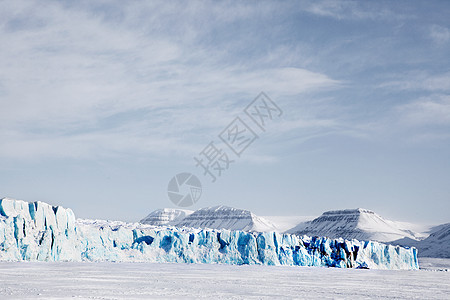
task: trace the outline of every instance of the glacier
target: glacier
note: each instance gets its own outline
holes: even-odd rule
[[[127,262],[165,262],[266,265],[313,266],[348,268],[394,269],[419,269],[416,248],[387,245],[377,242],[302,236],[272,232],[250,232],[235,230],[222,230],[164,226],[155,226],[115,221],[89,220],[76,219],[71,209],[40,202],[29,203],[24,201],[5,198],[0,200],[0,261],[104,261]]]

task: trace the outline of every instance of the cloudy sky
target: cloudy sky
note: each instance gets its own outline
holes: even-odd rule
[[[32,201],[38,200],[73,208],[78,217],[138,221],[154,209],[174,206],[167,197],[167,184],[176,173],[189,172],[198,176],[203,186],[203,196],[191,209],[221,204],[249,209],[260,215],[318,215],[325,210],[361,207],[371,209],[388,218],[428,223],[449,222],[450,205],[450,3],[445,1],[243,1],[239,2],[177,1],[0,1],[0,195]],[[254,130],[258,137],[238,158],[220,142],[218,135],[239,115],[250,127],[255,125],[245,118],[244,109],[263,90],[284,113],[268,123],[265,132]],[[211,142],[215,142],[234,161],[213,184],[193,159]]]

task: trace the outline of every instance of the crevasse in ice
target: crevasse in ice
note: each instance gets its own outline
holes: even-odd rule
[[[0,261],[107,261],[166,262],[244,264],[319,266],[347,268],[406,269],[418,269],[417,249],[382,244],[378,242],[311,237],[271,232],[253,232],[166,227],[105,221],[76,220],[73,210],[40,202],[29,203],[22,201],[5,198],[0,200]]]

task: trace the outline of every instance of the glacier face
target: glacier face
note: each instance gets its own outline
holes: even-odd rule
[[[0,260],[34,260],[41,261],[76,260],[81,260],[76,224],[75,216],[72,210],[57,206],[52,206],[48,204],[41,202],[28,203],[23,201],[5,198],[0,200]]]
[[[335,239],[291,235],[272,232],[250,232],[226,230],[211,230],[187,228],[164,227],[116,222],[84,220],[76,220],[72,210],[39,202],[29,203],[22,201],[4,198],[0,200],[0,260],[19,261],[123,261],[245,264],[316,266],[391,269],[418,269],[417,252],[415,248],[406,248],[367,241]]]

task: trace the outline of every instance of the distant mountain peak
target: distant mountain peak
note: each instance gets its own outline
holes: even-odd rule
[[[222,229],[234,230],[253,231],[276,231],[276,226],[269,221],[261,217],[257,216],[248,210],[231,207],[223,205],[216,206],[202,208],[194,212],[190,211],[175,209],[163,209],[152,212],[145,218],[141,222],[141,223],[153,225],[171,225],[179,227],[192,227],[199,228]]]
[[[275,225],[263,218],[257,216],[248,210],[235,208],[223,205],[201,208],[188,216],[178,223],[177,226],[195,227],[217,229],[241,230],[246,231],[272,231],[276,230]]]
[[[190,210],[181,209],[167,208],[162,208],[164,209],[159,209],[152,212],[150,214],[140,221],[140,223],[159,226],[166,225],[174,225],[178,222],[183,219],[194,212]]]
[[[355,209],[351,209],[335,210],[327,211],[322,214],[325,215],[337,215],[354,214],[360,214],[364,213],[371,214],[377,214],[371,210],[370,210],[363,208],[357,208]]]
[[[347,239],[374,240],[384,242],[388,242],[407,237],[412,239],[416,239],[415,233],[409,230],[404,229],[399,223],[385,219],[371,210],[360,208],[355,209],[348,209],[327,211],[317,218],[311,221],[300,224],[289,231],[289,232],[301,235],[324,236],[335,238],[341,237]]]

